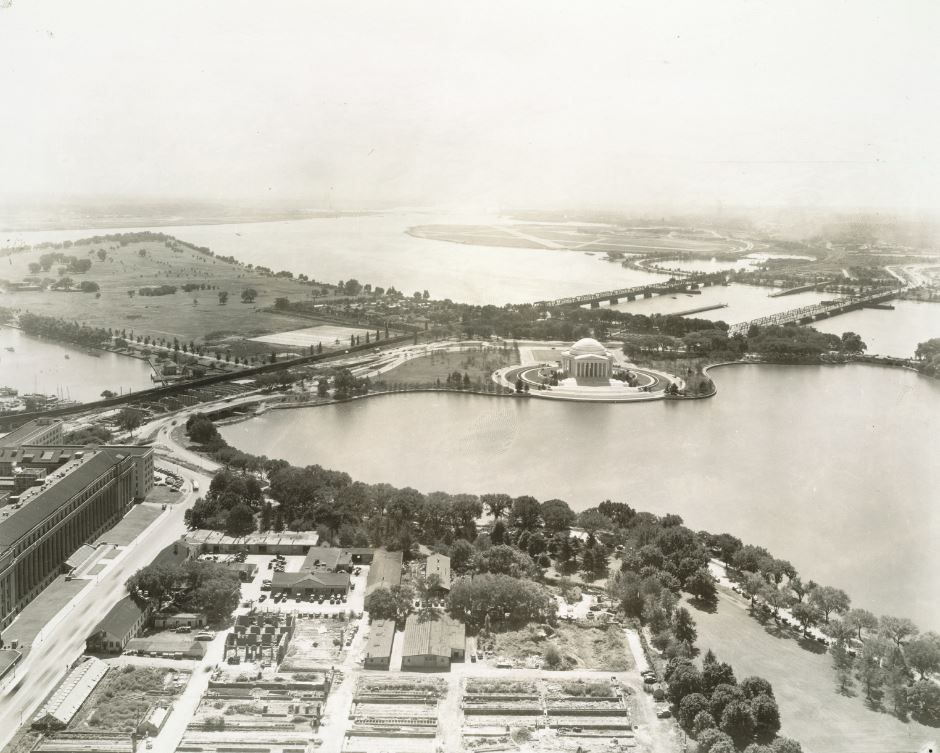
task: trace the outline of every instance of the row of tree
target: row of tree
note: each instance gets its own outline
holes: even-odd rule
[[[188,560],[180,564],[152,564],[143,568],[129,578],[125,585],[130,596],[141,606],[149,604],[159,611],[203,613],[212,622],[222,622],[228,619],[238,604],[240,592],[240,579],[237,573],[217,563],[198,560]]]

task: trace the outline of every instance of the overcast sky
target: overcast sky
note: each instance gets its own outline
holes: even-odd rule
[[[16,0],[0,14],[0,193],[58,198],[107,195],[234,200],[302,200],[311,206],[432,205],[483,207],[702,205],[863,206],[934,210],[940,206],[940,4],[933,1],[826,2],[486,2],[161,2]]]

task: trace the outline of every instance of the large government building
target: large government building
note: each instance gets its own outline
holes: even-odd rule
[[[148,447],[90,447],[61,445],[61,423],[33,422],[0,439],[0,628],[7,627],[19,611],[61,572],[66,561],[81,545],[93,540],[116,524],[135,501],[143,499],[153,487],[153,449]]]
[[[570,349],[561,352],[561,368],[567,377],[589,379],[608,380],[612,377],[614,361],[614,357],[609,350],[596,340],[591,338],[583,338],[572,345]]]

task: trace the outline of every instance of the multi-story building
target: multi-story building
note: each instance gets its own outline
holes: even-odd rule
[[[49,419],[37,419],[24,424],[6,435],[0,437],[0,447],[15,447],[25,445],[50,446],[63,444],[64,431],[62,420]]]
[[[94,539],[117,523],[135,500],[145,497],[153,485],[153,449],[146,447],[102,447],[73,451],[66,462],[47,473],[18,473],[18,482],[7,495],[5,505],[0,508],[0,629],[8,626],[18,612],[60,573],[65,562],[80,546]]]

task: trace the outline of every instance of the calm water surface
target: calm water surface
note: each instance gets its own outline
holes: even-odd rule
[[[918,343],[934,338],[940,338],[940,302],[890,301],[895,310],[864,309],[847,313],[833,319],[817,321],[813,326],[821,331],[840,335],[848,330],[862,334],[868,353],[901,357],[913,357]]]
[[[62,397],[85,402],[98,399],[102,391],[107,389],[117,393],[145,389],[154,386],[150,378],[152,370],[146,361],[110,353],[84,350],[29,337],[16,329],[0,326],[0,386],[14,387],[21,393],[57,394]]]
[[[446,394],[416,394],[379,397],[330,407],[276,411],[222,430],[226,440],[240,448],[301,464],[315,463],[349,472],[355,479],[452,492],[531,494],[543,499],[559,496],[580,510],[610,497],[656,513],[679,512],[690,527],[731,532],[793,562],[808,578],[847,589],[859,606],[912,617],[924,627],[940,628],[936,551],[940,528],[936,483],[936,431],[940,423],[940,383],[897,369],[852,365],[840,367],[741,366],[715,370],[720,394],[711,400],[623,405],[586,405],[530,399],[526,401]]]
[[[665,276],[626,268],[607,261],[605,255],[540,249],[489,247],[416,238],[404,232],[411,226],[435,223],[474,224],[481,223],[500,224],[506,221],[496,217],[469,217],[391,213],[375,215],[257,223],[181,226],[125,229],[163,232],[243,262],[308,274],[311,278],[332,283],[352,278],[384,287],[394,286],[407,294],[427,289],[434,297],[475,304],[502,304],[508,302],[525,302],[661,281]],[[18,232],[10,236],[9,244],[75,240],[97,234],[117,233],[121,229]]]

